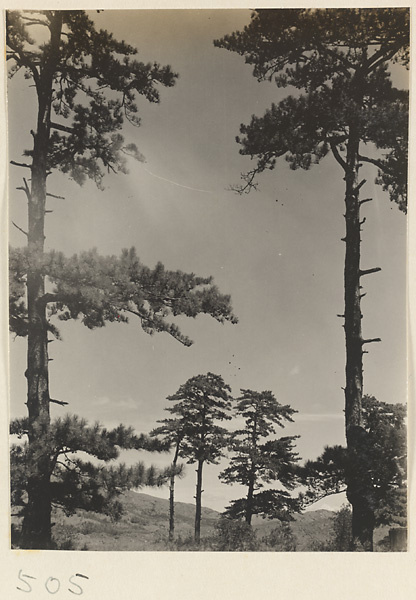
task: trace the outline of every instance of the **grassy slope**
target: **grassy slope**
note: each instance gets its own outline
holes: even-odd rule
[[[168,534],[168,519],[169,505],[167,500],[156,498],[143,493],[128,492],[121,497],[125,511],[121,520],[117,523],[112,522],[108,517],[91,513],[79,512],[69,518],[58,512],[54,514],[54,537],[63,549],[115,551],[141,551],[145,550],[160,551],[170,550],[167,542]],[[316,551],[330,536],[333,513],[325,510],[318,510],[299,515],[291,525],[296,541],[297,551]],[[177,502],[175,506],[175,537],[188,538],[193,535],[195,509],[194,505]],[[214,532],[215,524],[221,514],[209,508],[203,508],[201,527],[201,538],[211,536]],[[276,526],[276,522],[256,517],[253,521],[253,527],[258,530],[259,537],[267,534]],[[377,535],[378,539],[387,533],[383,531]]]

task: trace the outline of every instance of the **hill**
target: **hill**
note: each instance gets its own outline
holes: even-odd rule
[[[68,517],[59,510],[55,510],[53,516],[53,536],[60,549],[98,551],[155,551],[178,550],[196,550],[192,545],[195,511],[195,505],[181,502],[175,503],[175,538],[178,542],[175,547],[168,543],[169,501],[146,494],[129,491],[120,497],[124,510],[122,518],[117,523],[104,515],[82,511]],[[297,515],[294,521],[290,523],[290,529],[295,543],[296,551],[322,551],[331,537],[334,513],[327,510],[316,510]],[[203,508],[201,524],[201,541],[207,540],[207,544],[201,544],[201,549],[211,550],[209,540],[216,532],[215,526],[220,517],[220,513],[209,508]],[[259,538],[270,535],[280,525],[279,521],[254,517],[252,524]],[[388,534],[387,528],[380,528],[375,534],[375,544]],[[382,546],[377,546],[377,550],[383,550]]]

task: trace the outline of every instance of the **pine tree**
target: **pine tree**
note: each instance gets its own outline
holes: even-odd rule
[[[394,87],[388,69],[393,62],[407,67],[409,58],[409,10],[405,8],[353,8],[349,9],[306,9],[260,10],[253,13],[251,23],[241,31],[226,36],[214,44],[245,57],[246,63],[254,66],[253,75],[260,81],[274,81],[278,87],[292,86],[296,91],[271,107],[262,118],[253,116],[250,125],[241,125],[240,152],[256,160],[256,167],[244,176],[244,184],[239,188],[240,194],[256,187],[256,175],[267,169],[273,169],[278,159],[284,156],[292,169],[308,169],[330,153],[340,168],[340,176],[345,180],[345,198],[346,246],[344,276],[345,305],[343,313],[346,350],[345,423],[348,452],[356,455],[362,434],[363,355],[365,344],[381,341],[377,338],[364,339],[361,327],[361,305],[363,277],[382,270],[378,267],[362,269],[360,265],[361,230],[365,220],[360,217],[361,206],[372,199],[359,197],[366,180],[360,175],[363,165],[377,167],[377,181],[402,211],[406,211],[407,185],[408,93]],[[373,518],[368,498],[363,496],[361,481],[351,476],[348,486],[348,498],[353,507],[353,537],[355,546],[369,551],[371,544],[366,523]]]
[[[122,505],[117,499],[124,490],[145,486],[160,486],[166,483],[170,474],[169,470],[160,471],[151,466],[146,468],[142,462],[128,468],[122,463],[106,466],[118,458],[121,450],[131,449],[153,451],[166,451],[167,446],[159,441],[142,434],[138,436],[133,429],[121,425],[112,430],[108,430],[97,423],[91,426],[83,419],[73,415],[68,415],[53,421],[50,426],[48,438],[44,438],[42,452],[37,451],[27,444],[28,426],[28,418],[12,420],[10,427],[10,433],[26,441],[11,445],[11,503],[15,516],[24,517],[28,506],[28,484],[33,468],[33,463],[48,456],[51,483],[48,488],[49,498],[52,507],[59,507],[68,515],[74,514],[77,509],[102,513],[109,515],[115,520],[119,519],[123,511]],[[93,462],[79,457],[79,453],[98,459]]]
[[[28,338],[27,371],[28,442],[30,453],[39,457],[32,465],[28,481],[28,503],[24,519],[22,544],[27,548],[49,548],[51,543],[50,455],[42,449],[50,434],[50,410],[48,333],[57,334],[55,326],[48,320],[57,312],[62,319],[81,317],[87,327],[101,326],[107,321],[126,321],[126,313],[137,315],[146,332],[167,331],[184,344],[191,343],[176,327],[165,322],[166,314],[194,316],[200,312],[211,314],[218,320],[233,320],[228,297],[219,296],[210,278],[200,278],[179,272],[166,272],[161,263],[152,271],[140,265],[133,251],[123,253],[120,259],[100,257],[95,251],[66,259],[60,253],[44,253],[46,200],[57,196],[50,191],[48,177],[55,171],[61,171],[81,185],[89,177],[102,189],[105,172],[127,173],[127,156],[142,161],[143,157],[135,145],[125,141],[121,132],[124,121],[139,126],[137,98],[141,96],[149,102],[160,102],[159,86],[172,87],[178,77],[169,67],[153,63],[145,64],[135,59],[136,49],[126,43],[116,41],[108,31],[97,30],[85,11],[44,10],[40,11],[8,11],[6,31],[7,59],[11,63],[10,77],[21,70],[35,88],[37,100],[36,123],[32,130],[33,148],[25,152],[29,162],[11,163],[30,171],[30,182],[24,179],[21,188],[28,201],[28,230],[18,227],[27,237],[27,248],[11,252],[11,327],[14,332]],[[47,277],[55,287],[53,292],[46,291]],[[32,38],[30,31],[42,32],[38,40]]]
[[[184,437],[186,422],[182,419],[166,419],[157,421],[163,425],[161,425],[150,432],[150,436],[155,436],[162,437],[163,443],[168,444],[171,449],[173,447],[174,453],[170,469],[169,498],[169,540],[173,541],[174,537],[175,521],[175,502],[174,498],[175,490],[175,476],[183,472],[179,469],[178,462],[182,441]],[[166,410],[172,412],[172,408],[168,407]]]
[[[208,373],[204,375],[197,375],[187,380],[174,395],[167,397],[174,405],[168,410],[180,420],[183,434],[179,450],[179,456],[186,459],[189,464],[197,463],[195,527],[195,543],[200,544],[200,532],[202,509],[202,477],[204,464],[216,464],[224,454],[227,437],[227,430],[216,423],[231,418],[227,411],[231,408],[230,388],[219,375]]]
[[[304,468],[304,480],[309,490],[301,497],[304,506],[315,502],[327,496],[347,491],[350,480],[357,478],[361,481],[361,492],[368,500],[372,517],[366,520],[367,534],[372,549],[374,527],[395,523],[401,526],[406,523],[407,508],[406,487],[407,472],[406,417],[405,405],[379,402],[372,396],[365,395],[362,400],[363,424],[362,437],[354,455],[342,446],[326,447],[320,457],[315,461],[307,461]]]
[[[241,397],[237,399],[234,409],[234,419],[244,418],[245,427],[234,431],[231,435],[229,446],[232,453],[229,465],[219,476],[227,484],[238,483],[247,487],[247,498],[236,500],[226,510],[226,514],[234,518],[244,517],[247,524],[251,525],[252,516],[257,514],[283,520],[290,519],[290,514],[297,509],[297,501],[284,489],[263,489],[265,484],[276,482],[288,490],[292,490],[296,484],[296,463],[299,459],[294,450],[294,441],[298,436],[284,437],[268,440],[269,436],[276,434],[275,424],[284,428],[284,421],[293,422],[292,416],[296,411],[287,405],[281,405],[270,391],[257,392],[243,388]]]

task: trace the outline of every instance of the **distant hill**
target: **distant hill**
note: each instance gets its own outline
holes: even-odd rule
[[[80,511],[69,518],[57,510],[54,515],[55,524],[53,529],[55,538],[63,549],[102,551],[165,551],[170,549],[168,545],[169,507],[168,500],[157,498],[150,495],[131,491],[122,495],[120,499],[124,508],[124,513],[120,521],[116,523],[106,516]],[[290,525],[295,538],[297,551],[314,551],[322,549],[322,545],[329,540],[334,513],[327,510],[317,510],[298,515]],[[184,540],[193,536],[195,509],[193,504],[178,502],[175,505],[175,537]],[[215,534],[215,525],[221,514],[209,508],[202,508],[201,535],[202,540]],[[280,523],[276,521],[254,517],[253,528],[257,530],[259,538],[266,535]],[[386,530],[378,534],[378,539],[386,534]]]

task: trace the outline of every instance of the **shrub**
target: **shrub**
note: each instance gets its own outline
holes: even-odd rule
[[[280,525],[275,527],[266,535],[261,538],[262,549],[265,550],[281,552],[292,552],[296,551],[296,539],[293,534],[291,527],[288,523],[281,523]]]
[[[238,519],[233,520],[225,517],[221,517],[215,527],[216,531],[212,541],[215,550],[222,551],[253,551],[258,550],[259,544],[256,533],[248,523]]]

